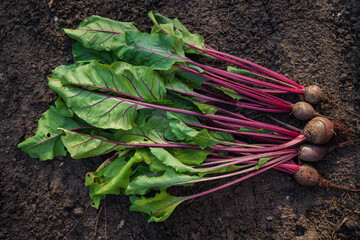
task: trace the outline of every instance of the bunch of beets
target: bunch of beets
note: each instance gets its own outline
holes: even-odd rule
[[[304,87],[282,75],[251,62],[216,50],[206,45],[202,36],[190,33],[177,19],[171,19],[150,12],[149,16],[154,24],[150,33],[141,33],[133,23],[115,21],[97,16],[92,16],[85,20],[75,30],[63,29],[66,34],[77,41],[73,46],[74,65],[60,66],[53,70],[48,80],[49,87],[59,95],[54,105],[42,115],[38,123],[38,129],[35,135],[20,143],[19,147],[32,157],[47,160],[69,153],[75,159],[106,155],[106,160],[94,171],[86,174],[85,183],[88,187],[93,206],[99,209],[100,202],[109,194],[127,194],[132,204],[130,210],[142,212],[149,221],[162,221],[168,218],[175,208],[182,202],[214,192],[271,169],[277,170],[294,175],[296,181],[305,186],[334,186],[321,177],[311,165],[299,165],[294,162],[295,158],[305,161],[319,161],[328,153],[328,148],[321,145],[330,141],[334,131],[333,123],[315,112],[311,105],[319,102],[323,95],[316,85]],[[261,122],[238,113],[235,109],[248,109],[250,113],[256,111],[267,113],[289,113],[301,120],[310,120],[301,131],[270,116],[277,125]],[[230,178],[226,184],[189,196],[171,196],[167,189],[174,186],[191,186],[195,183]],[[278,94],[303,94],[305,101],[294,104],[282,99]],[[221,61],[223,65],[230,65],[225,69],[216,68],[192,59]]]

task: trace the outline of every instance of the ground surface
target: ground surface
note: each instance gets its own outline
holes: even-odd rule
[[[68,157],[45,162],[31,158],[16,148],[19,142],[35,133],[39,117],[55,101],[56,95],[47,87],[46,78],[52,69],[59,65],[72,63],[71,48],[72,41],[60,32],[63,27],[74,28],[85,18],[95,14],[121,21],[133,21],[144,31],[149,31],[150,23],[146,16],[149,10],[157,11],[170,17],[177,17],[192,31],[204,35],[208,44],[223,51],[234,53],[289,76],[305,85],[316,83],[338,103],[356,112],[360,113],[360,70],[359,66],[360,24],[360,4],[357,0],[349,1],[297,1],[293,0],[247,1],[223,1],[201,0],[191,2],[170,0],[92,1],[60,1],[46,0],[38,1],[2,0],[0,4],[0,137],[1,180],[0,185],[0,239],[103,239],[290,239],[360,239],[360,194],[328,189],[300,187],[289,175],[271,171],[219,192],[180,205],[171,217],[165,222],[148,224],[140,214],[129,211],[128,197],[114,196],[107,199],[101,212],[87,207],[89,203],[88,191],[84,185],[85,173],[96,169],[102,159],[74,160]],[[325,161],[315,164],[317,168],[327,179],[342,185],[359,188],[360,146],[355,144],[333,151]],[[340,119],[346,128],[359,129],[359,120],[325,102],[316,109],[330,117]],[[200,191],[200,186],[191,191]],[[293,121],[297,126],[302,123]]]

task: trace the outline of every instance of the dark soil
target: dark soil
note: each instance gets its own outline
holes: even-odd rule
[[[359,66],[360,24],[360,4],[357,0],[299,1],[290,0],[254,1],[231,1],[200,0],[191,2],[171,0],[92,1],[32,0],[2,0],[0,4],[0,81],[1,85],[0,102],[0,158],[1,162],[0,201],[0,239],[105,239],[293,239],[360,239],[360,194],[332,189],[299,186],[291,176],[273,170],[237,185],[215,193],[180,205],[166,222],[148,224],[143,216],[138,213],[129,211],[129,202],[126,196],[113,196],[106,199],[100,212],[89,206],[88,190],[84,185],[85,173],[96,169],[102,159],[74,160],[68,157],[44,162],[31,158],[17,148],[18,143],[35,133],[39,117],[54,102],[56,95],[47,87],[46,78],[56,66],[72,63],[71,48],[72,41],[61,32],[62,27],[74,28],[85,18],[95,14],[121,21],[134,21],[141,30],[149,31],[151,24],[146,14],[151,10],[180,19],[191,31],[200,33],[207,39],[207,43],[215,48],[238,55],[280,72],[304,85],[317,84],[338,104],[355,112],[360,113],[360,70]],[[334,183],[359,189],[360,144],[352,144],[332,152],[325,161],[314,164],[321,174]],[[328,103],[324,103],[316,108],[321,113],[338,120],[345,130],[360,130],[359,119]],[[338,138],[342,141],[348,138],[339,133]],[[216,186],[221,183],[210,183],[205,186]],[[200,186],[190,191],[199,192]],[[297,126],[301,123],[291,120]],[[289,116],[282,119],[293,119]]]

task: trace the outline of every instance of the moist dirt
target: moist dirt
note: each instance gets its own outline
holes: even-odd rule
[[[335,105],[360,113],[360,63],[359,56],[360,34],[360,2],[356,0],[301,1],[289,0],[243,1],[222,1],[208,0],[188,1],[134,0],[124,1],[26,0],[2,0],[0,4],[0,161],[0,239],[211,239],[215,240],[252,239],[360,239],[360,194],[333,189],[299,186],[291,176],[273,170],[218,192],[184,203],[177,208],[169,219],[160,223],[148,223],[140,213],[128,211],[130,204],[126,196],[110,196],[103,203],[100,210],[93,209],[89,204],[88,190],[84,185],[85,174],[96,169],[103,158],[73,160],[69,157],[59,157],[54,160],[42,162],[31,158],[17,148],[17,144],[35,133],[38,119],[56,99],[56,94],[48,88],[46,79],[54,68],[60,65],[72,63],[71,46],[73,41],[61,32],[61,28],[74,28],[84,19],[95,14],[121,21],[134,21],[142,31],[150,31],[151,22],[146,15],[151,10],[172,18],[177,17],[193,32],[199,32],[213,48],[246,58],[283,74],[305,85],[318,84],[331,100],[316,106],[316,110],[336,121],[338,132],[336,138],[339,142],[359,138],[359,119]],[[326,160],[313,164],[325,178],[339,185],[359,189],[360,144],[355,142],[333,151]],[[204,188],[215,187],[225,182],[201,184],[183,191],[195,194]],[[285,115],[277,117],[301,128],[305,122],[293,120],[292,116]],[[289,99],[294,102],[300,99],[296,96]]]

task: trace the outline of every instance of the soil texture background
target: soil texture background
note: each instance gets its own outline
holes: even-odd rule
[[[355,112],[360,113],[360,67],[359,56],[360,34],[360,2],[356,0],[327,0],[302,1],[292,0],[240,1],[200,0],[196,1],[162,0],[131,0],[127,1],[103,0],[80,1],[46,0],[2,0],[0,4],[0,156],[0,239],[211,239],[215,240],[254,239],[360,239],[360,194],[333,189],[299,186],[291,176],[275,171],[270,171],[218,192],[184,203],[177,208],[169,219],[161,223],[148,223],[140,213],[128,211],[130,204],[126,196],[112,196],[104,200],[100,212],[89,206],[88,190],[84,185],[85,173],[96,170],[102,158],[77,160],[66,157],[44,162],[31,158],[17,148],[17,144],[35,133],[38,119],[54,102],[57,95],[48,88],[46,79],[54,68],[60,65],[73,63],[71,52],[72,40],[61,33],[61,28],[76,28],[81,21],[94,14],[120,21],[134,21],[141,31],[150,31],[151,22],[146,15],[151,10],[172,18],[178,17],[190,31],[200,33],[213,48],[243,57],[290,77],[303,85],[318,84],[334,102]],[[360,143],[353,143],[331,152],[325,160],[314,165],[325,178],[344,187],[360,188]],[[337,121],[337,125],[342,129],[336,138],[341,142],[350,138],[344,132],[355,132],[351,138],[356,139],[360,137],[357,132],[360,128],[359,119],[328,102],[316,106],[317,111]],[[305,124],[288,116],[278,117],[299,127]],[[188,191],[195,193],[201,191],[203,184]],[[204,184],[205,187],[217,186],[224,182]],[[291,101],[298,101],[300,97],[294,96]]]

